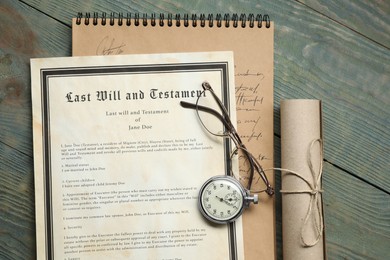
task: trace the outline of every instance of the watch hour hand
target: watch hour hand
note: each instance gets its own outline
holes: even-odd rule
[[[216,195],[215,197],[219,199],[220,202],[223,202],[224,200],[224,199],[219,197]]]

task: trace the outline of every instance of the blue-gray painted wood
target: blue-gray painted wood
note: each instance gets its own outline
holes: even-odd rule
[[[280,165],[280,146],[279,103],[282,98],[314,98],[323,100],[325,152],[324,185],[324,200],[327,252],[330,259],[388,259],[387,246],[390,242],[390,195],[389,154],[390,96],[389,1],[342,1],[338,0],[260,1],[189,1],[181,0],[153,1],[79,1],[73,0],[51,1],[26,0],[22,1],[3,0],[0,4],[0,235],[0,259],[35,259],[35,247],[33,164],[29,59],[35,57],[71,56],[71,19],[79,12],[87,12],[191,13],[267,13],[275,23],[275,156],[276,166]],[[276,222],[278,259],[282,259],[281,220],[281,195],[277,194]],[[277,187],[280,187],[280,178],[276,177]]]

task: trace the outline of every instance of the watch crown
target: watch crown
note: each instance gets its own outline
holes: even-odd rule
[[[249,206],[251,202],[255,204],[258,204],[258,194],[253,194],[255,195],[251,196],[250,195],[246,197],[245,202],[246,200],[246,207],[250,207]]]

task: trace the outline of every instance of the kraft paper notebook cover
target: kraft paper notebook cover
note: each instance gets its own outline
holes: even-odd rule
[[[104,13],[100,16],[95,12],[92,17],[88,12],[84,17],[80,14],[72,22],[72,56],[163,53],[190,52],[223,51],[234,51],[237,119],[238,131],[244,143],[260,162],[265,169],[273,167],[273,49],[274,25],[267,15],[247,16],[216,16],[214,20],[210,14],[207,18],[203,15],[189,19],[187,15],[182,20],[177,14],[174,18],[170,15],[166,17],[162,15],[157,18],[153,15],[149,19],[146,14],[141,17],[137,14],[120,15],[116,17],[112,13],[109,17]],[[259,197],[259,205],[253,205],[243,214],[244,232],[244,247],[246,259],[275,259],[275,213],[274,198],[262,192]],[[274,186],[274,178],[272,172],[267,172],[268,177]],[[259,186],[262,180],[258,180]]]

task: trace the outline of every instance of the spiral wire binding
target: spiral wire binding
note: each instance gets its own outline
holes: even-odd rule
[[[116,24],[120,26],[124,25],[131,26],[133,21],[134,26],[149,26],[149,22],[152,27],[158,25],[161,27],[165,26],[165,21],[169,27],[175,26],[179,28],[182,24],[186,27],[192,26],[193,27],[201,26],[199,27],[214,27],[215,21],[217,27],[230,27],[231,23],[234,28],[240,27],[244,28],[248,26],[251,28],[262,28],[264,23],[266,28],[270,28],[270,19],[267,14],[263,15],[259,14],[256,15],[252,14],[247,15],[245,14],[233,14],[231,19],[229,14],[224,14],[223,18],[221,14],[216,14],[215,19],[213,14],[201,14],[198,16],[193,13],[190,20],[188,13],[184,15],[182,20],[180,14],[176,14],[174,18],[172,14],[167,14],[167,19],[165,19],[165,14],[160,13],[157,23],[156,13],[152,13],[148,19],[148,14],[144,13],[140,19],[140,13],[134,13],[134,18],[130,12],[124,17],[123,13],[111,13],[107,19],[107,12],[102,12],[100,17],[98,13],[94,11],[92,19],[91,19],[91,15],[88,11],[84,16],[83,13],[79,12],[76,19],[76,24],[81,26],[84,17],[84,25],[90,25],[90,19],[92,21],[92,25],[98,25],[100,19],[100,24],[104,26],[108,23],[111,27]]]

